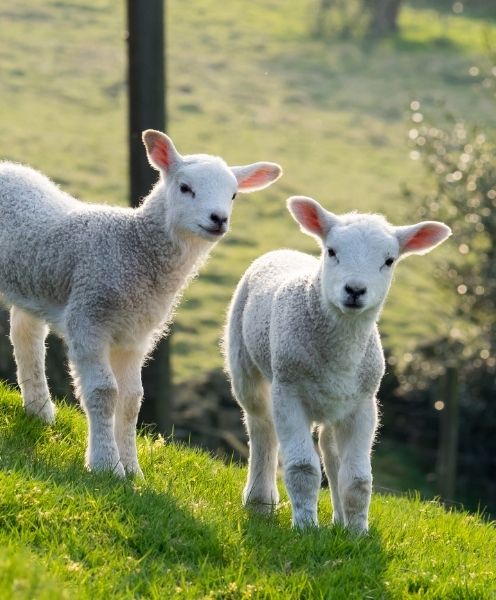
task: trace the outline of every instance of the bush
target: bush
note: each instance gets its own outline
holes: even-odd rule
[[[453,426],[459,428],[457,496],[470,503],[481,501],[496,508],[496,488],[493,475],[496,464],[496,442],[494,435],[496,424],[496,406],[493,400],[496,395],[496,248],[494,244],[496,237],[496,145],[488,133],[448,114],[438,116],[438,125],[423,114],[420,102],[414,101],[410,104],[412,125],[408,133],[413,149],[410,157],[423,163],[427,180],[434,183],[428,192],[409,189],[405,191],[408,200],[416,205],[419,218],[445,221],[452,229],[456,252],[444,253],[438,265],[440,285],[447,286],[447,315],[451,322],[447,336],[433,343],[417,348],[412,359],[399,374],[402,401],[413,398],[413,406],[402,406],[405,413],[422,405],[427,422],[434,412],[433,405],[441,412],[445,406],[439,381],[448,366],[456,368],[459,382],[458,392],[460,408],[459,426],[455,420]],[[485,88],[493,90],[496,79],[496,67],[482,80]],[[416,443],[424,446],[431,435],[421,431]],[[479,69],[472,67],[471,73],[479,77]]]
[[[433,356],[429,356],[427,367],[438,358],[445,364],[448,358],[462,364],[464,372],[479,369],[484,365],[493,373],[496,366],[496,250],[493,241],[496,237],[496,147],[483,132],[460,121],[449,118],[447,127],[436,127],[423,121],[420,104],[417,100],[411,104],[413,125],[408,134],[415,148],[410,155],[415,159],[421,159],[430,179],[434,181],[433,189],[426,194],[415,195],[411,190],[407,191],[408,196],[416,201],[420,218],[442,220],[452,228],[457,251],[455,255],[445,254],[439,265],[442,276],[439,281],[445,281],[456,298],[453,310],[453,324],[447,338],[436,345]]]

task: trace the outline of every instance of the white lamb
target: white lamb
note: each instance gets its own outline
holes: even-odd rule
[[[166,134],[148,129],[142,136],[150,163],[161,175],[158,183],[137,209],[85,204],[63,192],[43,175],[27,167],[6,162],[0,164],[0,293],[11,308],[11,335],[17,367],[17,375],[26,411],[49,422],[54,421],[54,406],[50,399],[44,367],[45,341],[49,326],[65,339],[76,389],[88,418],[89,436],[86,460],[90,470],[113,470],[119,477],[127,473],[141,475],[136,448],[136,423],[142,396],[141,369],[145,356],[164,332],[179,294],[217,241],[226,233],[235,192],[250,192],[264,188],[280,177],[281,169],[277,164],[263,162],[229,168],[221,158],[201,154],[181,157]]]
[[[241,279],[231,303],[225,337],[226,362],[234,394],[243,411],[250,442],[249,474],[243,497],[244,502],[262,511],[271,510],[279,500],[276,479],[278,445],[281,450],[285,482],[291,500],[294,526],[317,525],[317,498],[321,479],[320,460],[315,451],[311,432],[314,425],[319,425],[319,444],[332,495],[333,520],[359,532],[367,531],[372,480],[370,455],[377,424],[376,392],[384,372],[384,359],[376,322],[389,289],[395,262],[409,254],[424,254],[445,240],[451,233],[447,226],[438,222],[424,222],[409,226],[394,227],[381,216],[368,214],[333,215],[310,198],[295,197],[288,199],[288,208],[304,232],[318,238],[322,248],[321,260],[289,249],[270,252],[254,262]]]

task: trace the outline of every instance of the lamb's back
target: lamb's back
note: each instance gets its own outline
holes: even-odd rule
[[[288,249],[282,249],[269,252],[254,261],[246,272],[245,276],[248,280],[250,284],[250,289],[257,293],[263,290],[272,295],[279,286],[300,275],[313,274],[318,267],[319,263],[315,257],[305,253]]]
[[[309,255],[294,250],[277,250],[266,254],[255,261],[246,272],[240,284],[245,291],[244,307],[242,313],[242,333],[244,343],[252,359],[269,380],[272,376],[271,363],[270,333],[274,303],[277,296],[282,293],[291,298],[293,290],[296,297],[299,293],[299,290],[318,268],[319,263],[317,259]]]
[[[43,174],[27,166],[9,162],[0,162],[0,223],[4,224],[8,222],[14,225],[25,223],[27,225],[41,221],[45,223],[75,209],[80,208],[83,204],[68,194],[62,191],[59,187]]]
[[[26,166],[4,162],[0,166],[0,290],[8,302],[43,313],[44,309],[64,305],[71,293],[75,276],[87,280],[82,282],[88,290],[98,284],[98,279],[111,283],[111,279],[116,276],[118,264],[125,264],[120,249],[130,244],[127,238],[130,209],[89,204],[79,201],[62,191],[44,175]]]

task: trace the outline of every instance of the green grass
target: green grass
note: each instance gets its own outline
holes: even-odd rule
[[[329,527],[331,509],[327,491],[322,491],[319,506],[322,529],[299,532],[290,529],[290,507],[283,489],[281,507],[270,519],[250,514],[239,505],[246,470],[234,464],[225,465],[204,452],[144,436],[139,437],[139,453],[146,480],[119,482],[111,476],[90,474],[82,469],[85,435],[85,420],[77,409],[61,406],[55,426],[47,426],[24,414],[18,394],[0,386],[0,596],[4,599],[164,598],[267,599],[379,599],[383,598],[490,599],[496,595],[496,529],[478,516],[462,512],[446,512],[437,502],[373,495],[370,536],[357,539],[342,529]]]
[[[310,39],[309,34],[315,1],[285,3],[281,0],[218,3],[213,0],[170,1],[168,5],[169,129],[182,153],[201,151],[222,154],[232,165],[264,159],[279,161],[285,169],[285,176],[273,189],[237,200],[231,234],[219,245],[197,281],[191,285],[178,312],[174,349],[174,366],[176,382],[221,365],[217,346],[226,306],[235,283],[251,261],[265,251],[285,245],[314,252],[313,242],[299,233],[283,205],[288,194],[313,195],[336,213],[352,209],[383,211],[395,222],[414,218],[411,208],[400,195],[401,184],[428,185],[418,164],[411,161],[406,140],[408,104],[413,97],[422,100],[425,110],[433,110],[446,98],[451,109],[485,125],[493,123],[493,104],[475,87],[467,69],[483,59],[484,35],[496,36],[495,20],[482,20],[468,12],[458,16],[413,3],[402,10],[400,35],[374,44]],[[29,163],[55,178],[67,190],[87,200],[121,203],[126,201],[127,177],[124,3],[107,0],[40,0],[34,9],[30,0],[20,0],[0,8],[3,42],[0,48],[1,157]],[[402,265],[382,321],[388,346],[399,355],[450,326],[449,298],[442,297],[432,277],[431,259],[414,259]]]

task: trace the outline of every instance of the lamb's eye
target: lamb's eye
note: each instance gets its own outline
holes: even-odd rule
[[[332,248],[328,248],[328,255],[331,257],[336,257],[336,253],[334,249]]]
[[[191,187],[184,183],[183,182],[180,186],[180,189],[181,193],[186,194],[191,194],[193,198],[194,196],[195,198],[195,194],[191,188]]]
[[[389,267],[394,263],[394,259],[391,257],[389,258],[387,258],[384,264]]]
[[[237,194],[238,193],[234,193],[232,197],[232,201],[233,200],[236,198]]]

